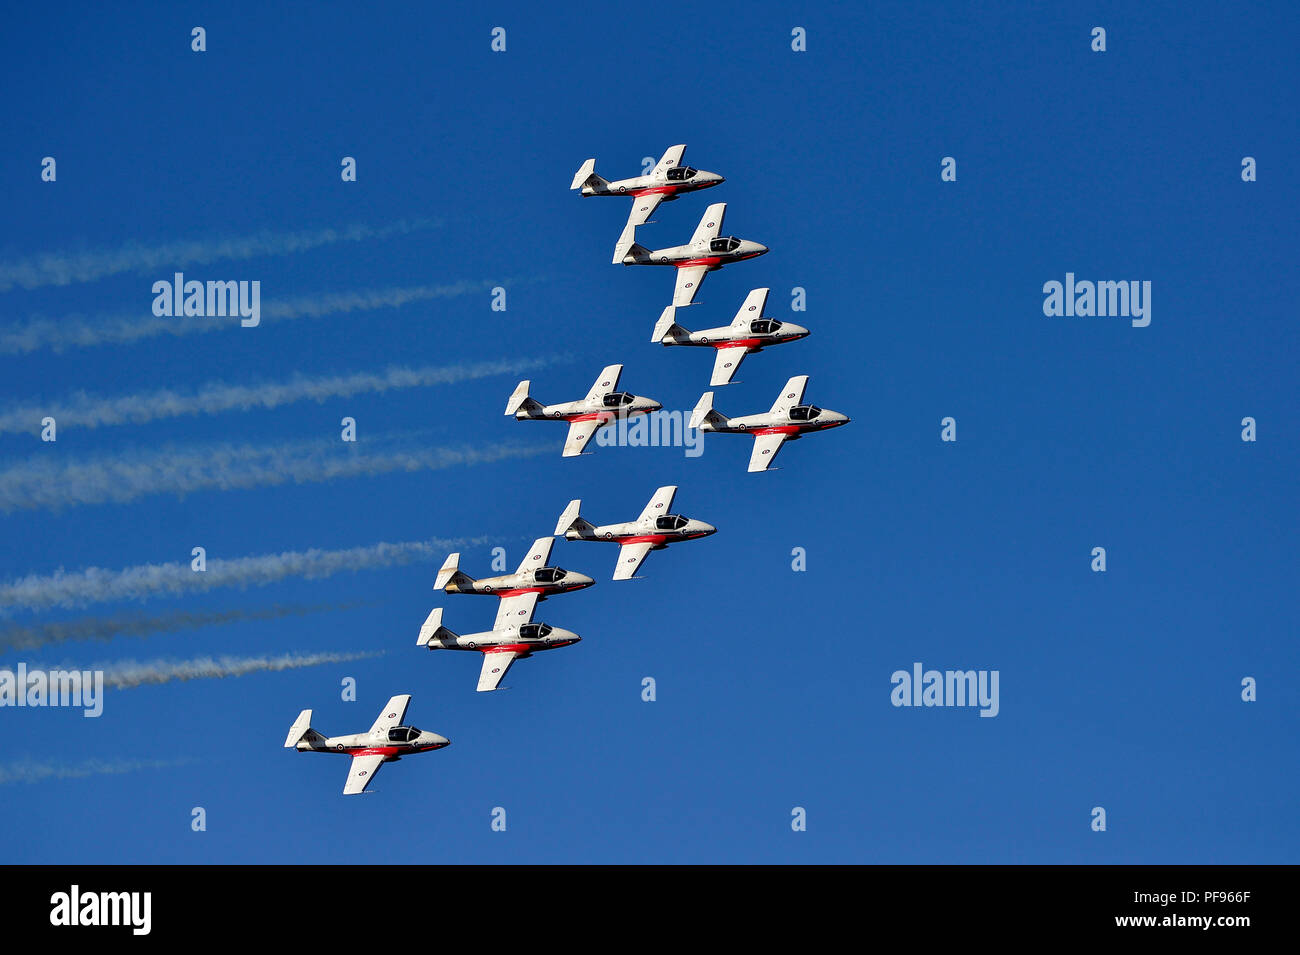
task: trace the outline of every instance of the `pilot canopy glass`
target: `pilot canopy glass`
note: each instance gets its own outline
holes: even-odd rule
[[[628,393],[624,393],[614,392],[603,397],[603,405],[607,408],[615,408],[624,405],[631,404],[634,400],[632,395]]]
[[[390,742],[401,743],[410,742],[420,737],[421,731],[412,726],[399,726],[391,728],[388,732],[388,739]]]
[[[679,515],[665,515],[656,518],[656,528],[662,530],[679,530],[687,525],[688,519]]]
[[[710,240],[710,251],[714,253],[727,253],[735,251],[741,245],[741,240],[735,237],[720,237]]]
[[[689,167],[679,167],[671,167],[667,172],[666,177],[668,181],[684,181],[694,177],[697,173],[696,169]]]
[[[777,332],[783,325],[780,321],[769,319],[757,319],[750,322],[750,329],[752,333],[763,334],[768,334]]]
[[[823,411],[819,407],[808,405],[802,405],[791,408],[789,414],[790,420],[795,421],[810,421],[816,418]]]
[[[552,583],[560,581],[567,575],[567,571],[561,568],[539,568],[534,573],[534,580],[540,583]]]
[[[541,623],[529,623],[520,627],[520,637],[524,639],[540,639],[544,638],[551,633],[553,628],[549,624]]]

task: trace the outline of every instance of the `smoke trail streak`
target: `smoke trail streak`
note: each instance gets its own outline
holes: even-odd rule
[[[178,661],[158,660],[145,662],[123,661],[80,668],[104,671],[104,686],[127,689],[176,681],[238,677],[259,672],[275,672],[334,663],[341,663],[381,656],[385,651],[359,653],[284,654],[279,656],[243,658],[227,656],[198,658]]]
[[[381,372],[361,372],[345,375],[313,377],[298,375],[287,381],[246,385],[209,382],[189,393],[168,389],[149,393],[106,398],[79,392],[59,405],[12,407],[0,413],[0,433],[39,432],[41,419],[47,415],[54,416],[60,428],[105,426],[146,423],[158,419],[238,410],[269,409],[304,400],[322,402],[330,398],[349,397],[364,393],[383,393],[397,389],[457,383],[496,375],[522,373],[560,361],[556,355],[516,360],[503,360],[455,366],[390,367]]]
[[[178,495],[207,490],[235,490],[276,486],[288,483],[311,483],[396,472],[428,471],[533,456],[555,450],[551,447],[507,445],[452,448],[446,447],[366,451],[357,446],[338,441],[319,440],[260,446],[220,444],[180,447],[158,451],[140,451],[74,460],[39,457],[0,471],[0,511],[51,509],[108,502],[124,503],[149,494],[174,493]]]
[[[94,760],[77,765],[40,763],[24,760],[0,766],[0,785],[16,783],[35,783],[47,780],[81,778],[106,774],[124,774],[146,769],[172,768],[190,763],[191,759],[171,760],[128,760],[110,761]]]
[[[158,318],[145,306],[139,312],[92,316],[73,315],[54,319],[36,316],[0,331],[0,354],[23,354],[45,347],[58,351],[73,347],[89,347],[105,344],[126,344],[161,335],[181,336],[190,334],[238,329],[237,323],[201,318]],[[397,308],[410,303],[458,297],[487,290],[497,285],[507,285],[530,279],[462,281],[447,285],[426,285],[323,294],[289,299],[264,301],[261,311],[262,322],[318,317],[384,308]]]
[[[359,602],[350,604],[276,605],[260,608],[201,611],[183,611],[154,615],[137,613],[26,625],[13,624],[0,629],[0,652],[11,650],[27,650],[64,642],[92,640],[107,641],[117,637],[141,637],[184,630],[191,630],[239,622],[271,620],[323,612],[343,611],[363,605]]]
[[[194,264],[296,253],[335,243],[387,238],[438,225],[434,220],[416,219],[378,227],[361,225],[283,233],[264,231],[248,236],[219,239],[182,240],[153,245],[129,244],[119,248],[82,252],[52,252],[10,262],[0,262],[0,291],[8,291],[16,286],[29,289],[93,281],[117,274],[155,269],[174,269]]]
[[[402,542],[387,542],[336,550],[311,549],[229,559],[208,558],[206,572],[194,573],[188,563],[141,564],[119,570],[91,567],[73,572],[58,571],[50,575],[30,575],[0,585],[0,610],[25,609],[73,608],[96,603],[174,596],[229,587],[265,586],[291,577],[315,581],[348,571],[396,566],[445,556],[449,551],[490,543],[489,537],[479,537]]]

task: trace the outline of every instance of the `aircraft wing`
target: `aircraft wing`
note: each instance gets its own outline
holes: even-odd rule
[[[729,347],[721,347],[716,350],[715,360],[710,385],[715,386],[728,385],[749,349],[743,345],[734,345]]]
[[[357,794],[363,792],[373,779],[385,760],[385,756],[378,754],[355,755],[351,762],[348,778],[342,794]]]
[[[604,368],[590,389],[586,397],[586,401],[590,402],[596,399],[601,398],[613,392],[617,389],[623,366],[622,364],[614,364]]]
[[[625,237],[633,229],[647,222],[649,218],[664,198],[662,193],[654,193],[635,197],[624,232]]]
[[[664,180],[669,169],[680,165],[686,144],[678,144],[668,148],[654,169],[652,175],[657,179]]]
[[[633,577],[643,561],[653,547],[650,542],[639,542],[621,545],[617,565],[613,576],[613,580],[627,580]]]
[[[678,486],[665,486],[658,488],[638,518],[638,522],[642,522],[648,519],[669,514],[677,487]]]
[[[676,284],[673,302],[673,306],[688,306],[692,304],[696,293],[704,277],[708,271],[708,266],[686,266],[677,268]]]
[[[562,455],[563,457],[579,456],[602,422],[594,418],[570,422],[568,434]]]
[[[409,693],[392,697],[388,702],[370,729],[372,734],[382,731],[386,732],[390,728],[400,725],[411,699]]]
[[[545,567],[555,539],[548,536],[535,541],[524,559],[519,566],[517,572],[521,574],[535,568]]]
[[[790,378],[779,396],[774,403],[771,409],[771,414],[783,414],[801,403],[809,378],[806,374]]]
[[[725,215],[726,203],[716,203],[709,206],[706,210],[692,237],[690,245],[718,237],[722,228]]]
[[[766,470],[771,464],[788,436],[783,433],[770,433],[766,434],[756,435],[748,468],[748,472],[757,472]]]
[[[515,651],[493,651],[484,653],[483,663],[477,687],[479,692],[496,690],[518,655]]]
[[[500,598],[497,615],[493,627],[494,631],[509,629],[516,629],[523,624],[530,622],[538,600],[539,594],[534,592],[524,594],[514,595]]]
[[[771,288],[758,288],[750,291],[747,297],[736,314],[732,324],[736,326],[747,325],[752,320],[761,319]]]

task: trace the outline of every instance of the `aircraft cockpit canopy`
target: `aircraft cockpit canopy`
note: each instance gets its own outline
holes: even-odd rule
[[[521,626],[519,632],[522,639],[540,639],[545,637],[551,633],[553,628],[549,624],[541,623],[529,623]]]
[[[399,726],[389,729],[388,734],[388,739],[390,742],[401,743],[410,742],[420,737],[421,731],[412,726]]]
[[[679,515],[665,515],[656,518],[656,528],[662,530],[678,530],[686,526],[688,519]]]
[[[689,167],[679,167],[668,168],[666,175],[667,181],[684,181],[694,177],[697,173],[696,169]]]
[[[607,408],[616,408],[622,405],[627,405],[633,402],[634,396],[628,393],[624,393],[614,392],[603,397],[603,405]]]
[[[815,406],[807,405],[801,405],[790,408],[789,415],[791,421],[810,421],[814,419],[821,413],[822,409]]]
[[[543,583],[553,583],[561,581],[567,575],[567,571],[561,568],[539,568],[534,573],[534,578],[536,582]]]
[[[710,240],[710,251],[714,253],[727,253],[735,251],[741,245],[741,240],[735,237],[720,237]]]
[[[751,321],[750,326],[751,333],[762,334],[775,333],[781,328],[783,323],[779,321],[770,319],[760,319]]]

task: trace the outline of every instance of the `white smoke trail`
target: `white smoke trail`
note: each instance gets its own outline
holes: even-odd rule
[[[51,457],[36,458],[0,471],[0,511],[51,509],[108,502],[123,503],[149,494],[172,493],[179,495],[206,490],[232,490],[276,486],[291,482],[308,483],[402,471],[409,472],[433,470],[533,456],[555,450],[544,446],[493,445],[484,447],[394,449],[367,451],[356,445],[333,439],[258,446],[218,444],[68,460]]]
[[[19,287],[30,289],[93,281],[121,273],[180,268],[189,265],[296,253],[335,243],[387,238],[438,225],[433,219],[415,219],[378,227],[362,225],[281,233],[265,231],[242,237],[174,241],[155,245],[129,244],[119,248],[82,252],[52,252],[10,262],[0,262],[0,292]]]
[[[260,608],[200,611],[182,611],[153,615],[136,613],[62,621],[50,621],[26,625],[12,624],[0,629],[0,651],[33,649],[61,642],[91,640],[107,641],[119,637],[136,637],[250,621],[271,620],[322,612],[346,610],[361,605],[355,604],[324,604],[304,606],[278,604]]]
[[[146,769],[172,768],[190,763],[190,759],[171,760],[122,760],[112,761],[94,760],[77,765],[42,763],[24,760],[0,766],[0,785],[16,783],[34,783],[52,779],[81,778],[105,774],[124,774]]]
[[[95,603],[174,596],[229,587],[265,586],[291,577],[310,580],[321,579],[343,572],[402,565],[425,559],[443,558],[451,550],[488,544],[492,538],[479,537],[402,542],[384,542],[351,548],[330,550],[312,549],[230,559],[208,558],[205,573],[194,573],[188,563],[142,564],[118,570],[92,567],[73,572],[58,571],[50,575],[30,575],[0,585],[0,610],[74,608]]]
[[[10,407],[0,413],[0,433],[39,432],[42,417],[54,416],[60,429],[146,423],[158,419],[238,410],[269,409],[304,400],[322,402],[328,399],[407,388],[457,383],[502,374],[518,374],[561,361],[556,355],[516,360],[502,360],[457,366],[391,367],[381,372],[360,372],[346,375],[311,377],[299,375],[287,381],[246,385],[209,382],[188,393],[169,389],[117,397],[102,397],[79,393],[59,404]]]
[[[104,671],[104,686],[122,689],[165,683],[178,680],[217,679],[242,676],[259,672],[273,672],[371,658],[383,655],[384,651],[359,653],[286,654],[270,657],[241,658],[228,656],[216,657],[204,657],[180,661],[158,660],[145,662],[124,661],[79,668]]]
[[[74,315],[56,318],[36,316],[0,330],[0,354],[24,354],[46,347],[59,351],[72,347],[89,347],[104,344],[126,344],[161,335],[179,336],[197,333],[232,330],[237,324],[201,318],[157,318],[150,311],[151,295],[138,313],[91,316]],[[263,299],[261,323],[398,307],[411,303],[459,297],[533,279],[462,281],[446,285],[426,285],[323,294],[287,299]]]

